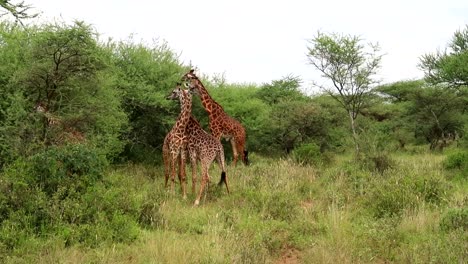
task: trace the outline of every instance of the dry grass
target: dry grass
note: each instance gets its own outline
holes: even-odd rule
[[[456,185],[454,193],[446,203],[436,206],[421,201],[417,207],[404,212],[400,217],[377,219],[372,217],[362,201],[367,197],[369,182],[374,183],[389,177],[419,177],[427,174],[444,177],[444,172],[440,164],[443,159],[442,155],[421,154],[416,156],[404,155],[395,156],[398,168],[379,176],[356,167],[346,159],[328,167],[318,168],[297,165],[286,159],[275,160],[252,156],[253,166],[228,167],[228,172],[231,194],[227,195],[224,189],[212,184],[199,207],[193,207],[194,194],[190,194],[187,200],[182,200],[179,189],[175,196],[164,190],[162,169],[137,165],[130,165],[108,172],[109,181],[124,186],[141,201],[151,192],[158,203],[159,223],[152,229],[141,229],[139,239],[131,244],[103,244],[96,248],[88,248],[77,245],[66,247],[58,240],[20,257],[7,257],[7,263],[233,263],[400,263],[448,262],[463,259],[463,234],[442,234],[438,227],[441,214],[445,207],[466,204],[466,185]],[[215,167],[211,172],[213,184],[219,180],[219,169]]]

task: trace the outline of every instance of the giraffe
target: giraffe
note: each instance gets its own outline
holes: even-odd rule
[[[222,171],[219,185],[225,184],[228,194],[229,190],[227,179],[223,145],[218,140],[210,134],[203,130],[203,129],[195,118],[191,115],[185,131],[187,140],[187,148],[190,158],[192,170],[192,192],[195,193],[197,178],[197,162],[200,161],[201,165],[202,180],[199,192],[194,204],[195,206],[199,205],[200,200],[207,182],[209,182],[209,169],[215,158]],[[181,154],[179,173],[179,179],[185,179],[185,157]],[[167,164],[169,159],[168,150],[169,145],[166,139],[163,145],[163,153],[164,163]],[[176,96],[169,99],[177,100]],[[177,96],[181,96],[183,95],[180,92]],[[166,185],[167,183],[167,176],[166,177]]]
[[[204,131],[196,119],[191,114],[189,124],[187,125],[188,145],[188,150],[191,161],[192,169],[192,192],[195,192],[195,187],[197,179],[196,170],[197,161],[200,161],[201,165],[201,174],[202,180],[199,192],[194,204],[195,206],[199,205],[200,200],[207,181],[208,183],[210,178],[208,172],[212,162],[216,159],[216,160],[222,171],[219,185],[225,184],[228,193],[229,195],[229,190],[227,178],[223,146],[220,141],[210,134]]]
[[[180,155],[179,174],[179,179],[181,182],[183,197],[186,198],[185,177],[185,163],[187,143],[186,128],[191,114],[192,104],[192,94],[187,90],[183,90],[178,83],[176,87],[166,98],[168,100],[179,100],[181,105],[181,110],[176,122],[165,138],[163,145],[163,157],[165,168],[165,184],[166,188],[169,177],[169,172],[171,176],[171,190],[174,194],[174,189],[176,169],[176,164]]]
[[[233,163],[235,167],[239,153],[245,165],[249,165],[248,152],[245,148],[246,138],[246,133],[244,128],[241,123],[227,114],[224,110],[210,95],[198,77],[194,74],[194,70],[192,69],[182,77],[182,80],[190,82],[190,89],[196,91],[195,93],[199,95],[205,109],[209,116],[209,127],[212,135],[220,141],[222,137],[231,142],[233,153]]]
[[[48,145],[52,144],[57,145],[62,145],[70,143],[76,144],[77,143],[82,143],[86,141],[84,134],[77,129],[76,126],[81,120],[80,119],[76,119],[71,122],[70,121],[66,122],[59,117],[51,113],[46,105],[42,102],[38,102],[34,108],[35,112],[41,114],[43,117],[44,123],[42,135],[44,142]],[[47,130],[53,131],[52,135],[47,136]]]

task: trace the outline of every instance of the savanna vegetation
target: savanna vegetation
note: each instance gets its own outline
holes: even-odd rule
[[[345,35],[320,33],[308,43],[311,71],[318,70],[330,83],[324,84],[320,93],[306,96],[301,87],[301,80],[293,75],[263,84],[228,83],[218,76],[202,76],[203,82],[214,99],[246,127],[251,166],[229,166],[228,172],[231,194],[211,184],[199,207],[193,207],[194,193],[184,201],[179,193],[173,195],[165,189],[161,153],[162,142],[175,121],[180,109],[178,103],[164,99],[191,65],[184,65],[166,42],[139,43],[130,38],[125,41],[102,41],[91,26],[83,22],[20,26],[16,23],[0,22],[0,262],[7,263],[466,263],[468,259],[468,85],[468,27],[456,32],[445,50],[422,56],[419,67],[426,74],[423,80],[404,80],[395,83],[377,84],[373,78],[380,65],[379,48],[375,45],[366,46],[361,38]],[[208,117],[198,98],[194,97],[193,114],[207,130]],[[228,164],[231,158],[231,146],[223,142]],[[212,175],[219,175],[219,169],[214,165]]]

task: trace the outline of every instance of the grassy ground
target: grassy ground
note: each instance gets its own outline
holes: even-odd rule
[[[211,170],[212,183],[200,206],[193,208],[194,195],[190,194],[187,200],[183,200],[179,192],[174,196],[164,190],[162,167],[153,168],[137,165],[129,165],[113,169],[105,177],[117,188],[125,189],[124,199],[138,204],[140,209],[136,240],[125,243],[98,243],[92,247],[86,247],[79,244],[68,245],[60,238],[40,239],[29,243],[29,248],[19,250],[4,259],[8,263],[466,263],[468,259],[468,239],[466,224],[455,221],[453,215],[467,214],[468,186],[466,178],[454,178],[442,168],[443,155],[419,154],[393,156],[393,167],[382,173],[374,172],[362,168],[347,157],[339,157],[330,165],[317,168],[297,165],[288,160],[276,160],[253,156],[251,166],[229,167],[228,173],[231,194],[227,195],[225,189],[216,186],[220,173],[217,167]]]

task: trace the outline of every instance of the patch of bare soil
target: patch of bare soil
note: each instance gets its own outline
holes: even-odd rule
[[[305,200],[307,201],[302,201],[301,203],[301,207],[305,210],[310,210],[313,206],[314,205],[312,201],[310,200]]]
[[[282,253],[280,258],[274,263],[279,264],[295,264],[300,263],[300,253],[297,249],[291,248],[285,248]]]

